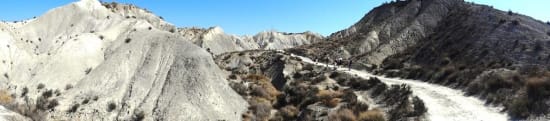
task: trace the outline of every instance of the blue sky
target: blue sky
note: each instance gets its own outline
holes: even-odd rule
[[[264,30],[274,30],[286,32],[301,32],[309,30],[326,35],[346,28],[355,23],[373,8],[388,0],[153,0],[115,0],[118,2],[131,3],[151,11],[158,15],[162,16],[169,22],[181,27],[189,27],[194,26],[201,27],[220,26],[228,33],[241,35],[246,34],[251,35]],[[43,0],[4,0],[0,6],[0,20],[12,21],[26,19],[41,15],[49,9],[67,4],[76,0],[48,0],[48,3]],[[543,21],[550,21],[550,0],[465,0],[494,6],[495,8],[507,11],[508,10],[528,15]],[[114,1],[112,0],[103,0],[106,1]]]

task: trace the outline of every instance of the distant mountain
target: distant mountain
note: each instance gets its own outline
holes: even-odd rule
[[[328,37],[329,41],[303,46],[288,50],[294,53],[305,55],[325,62],[340,57],[352,59],[356,62],[355,68],[364,68],[383,75],[423,80],[465,90],[469,95],[477,95],[486,100],[488,104],[504,105],[508,113],[515,118],[532,118],[550,113],[550,70],[550,25],[527,16],[515,13],[497,10],[489,6],[465,2],[461,0],[407,0],[387,3],[375,8],[367,14],[358,22],[347,29],[334,33]]]
[[[238,36],[234,35],[226,34],[221,27],[212,27],[207,29],[201,28],[181,28],[177,30],[183,37],[204,48],[210,49],[212,53],[217,55],[221,53],[237,51],[249,50],[258,49],[274,49],[272,50],[284,49],[302,45],[306,45],[324,40],[324,37],[319,34],[311,32],[295,33],[289,33],[273,31],[267,31],[261,32],[253,36]]]

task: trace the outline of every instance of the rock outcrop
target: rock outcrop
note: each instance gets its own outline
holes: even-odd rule
[[[84,0],[54,9],[35,19],[14,23],[0,22],[0,61],[0,88],[8,93],[0,96],[9,101],[0,101],[5,108],[35,120],[90,120],[94,119],[103,120],[240,120],[243,113],[248,105],[246,101],[234,91],[230,87],[209,53],[174,32],[170,32],[170,28],[176,28],[150,13],[127,5],[114,7],[95,0]]]
[[[297,46],[310,44],[322,41],[324,37],[316,33],[311,32],[295,33],[290,33],[271,31],[267,31],[261,32],[253,36],[238,36],[234,35],[226,34],[221,27],[212,27],[207,29],[199,28],[181,28],[177,30],[183,37],[188,39],[199,46],[210,50],[213,54],[217,55],[222,53],[229,52],[248,50],[260,49],[271,50],[276,50],[290,48]]]

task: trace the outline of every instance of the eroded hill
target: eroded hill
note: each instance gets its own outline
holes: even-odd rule
[[[533,118],[549,113],[550,105],[550,76],[549,72],[550,56],[550,25],[526,16],[512,12],[507,12],[494,9],[490,6],[474,4],[458,0],[409,0],[384,4],[374,9],[358,22],[349,28],[333,34],[329,37],[329,41],[300,47],[289,51],[317,59],[324,62],[328,62],[340,57],[356,61],[354,67],[373,71],[379,74],[427,81],[465,90],[471,95],[477,95],[486,100],[488,104],[502,105],[506,107],[506,111],[514,118]]]
[[[53,9],[41,16],[34,19],[15,23],[9,22],[0,22],[0,56],[2,63],[0,63],[1,105],[10,110],[33,120],[216,120],[239,120],[248,105],[243,98],[230,88],[221,71],[214,62],[210,53],[185,39],[175,32],[171,32],[175,27],[147,11],[128,5],[121,5],[103,4],[95,0],[84,0]],[[14,115],[15,118],[8,116],[4,117],[8,119],[21,118]]]

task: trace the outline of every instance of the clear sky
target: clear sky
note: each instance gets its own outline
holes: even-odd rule
[[[365,15],[370,10],[388,0],[103,0],[106,1],[115,1],[125,3],[131,3],[147,9],[160,16],[179,27],[189,27],[194,26],[201,27],[220,26],[224,29],[226,33],[242,35],[245,34],[251,35],[264,30],[275,30],[285,32],[301,32],[309,30],[326,35],[346,28],[352,25]],[[45,3],[44,0],[3,0],[0,6],[0,20],[12,21],[26,19],[41,15],[50,9],[67,4],[77,0],[49,0]],[[507,11],[508,10],[528,15],[543,21],[550,21],[550,0],[465,0],[494,6],[495,8]]]

